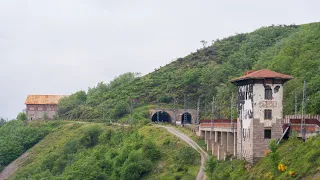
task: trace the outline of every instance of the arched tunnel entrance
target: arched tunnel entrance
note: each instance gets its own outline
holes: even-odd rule
[[[157,115],[159,112],[159,122],[164,122],[171,123],[172,120],[170,115],[168,115],[170,114],[164,111],[159,111],[153,115],[151,119],[152,119],[152,122],[157,122],[158,120],[158,115]]]
[[[192,118],[191,114],[187,112],[184,112],[181,116],[181,124],[191,124]]]

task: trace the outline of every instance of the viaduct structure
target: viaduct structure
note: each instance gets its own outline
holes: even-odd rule
[[[257,162],[268,150],[268,146],[271,139],[280,139],[283,134],[283,107],[282,103],[283,97],[283,84],[287,81],[294,77],[264,69],[264,70],[252,71],[248,71],[242,76],[231,80],[232,83],[238,87],[238,100],[237,104],[238,108],[238,120],[221,120],[201,121],[199,127],[197,134],[205,139],[208,151],[209,151],[219,159],[225,159],[229,154],[253,163]]]
[[[171,123],[175,125],[178,125],[183,124],[185,118],[186,120],[185,124],[196,124],[197,110],[193,109],[177,109],[171,108],[173,109],[165,108],[158,108],[156,109],[150,109],[149,111],[150,115],[150,119],[154,122],[157,122],[159,118],[159,122],[166,122]]]

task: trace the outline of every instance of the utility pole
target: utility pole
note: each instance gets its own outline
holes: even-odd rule
[[[184,112],[183,117],[184,115],[183,123],[183,127],[186,122],[187,120],[186,105],[186,93],[184,93]]]
[[[177,106],[176,108],[177,99],[178,98],[174,97],[174,124],[176,127],[177,115]]]
[[[213,128],[214,122],[214,97],[213,95],[212,104],[212,113],[211,126],[211,131],[213,131],[214,126]]]
[[[240,134],[240,143],[241,141],[240,148],[240,157],[241,161],[243,157],[243,141],[242,143],[243,137],[243,122],[241,121],[243,121],[242,117],[242,113],[244,112],[240,111],[239,117],[240,121],[240,132],[239,130]],[[238,107],[241,108],[242,110],[242,107]]]
[[[102,119],[104,122],[105,118],[105,110],[106,109],[102,108],[103,114],[103,119]]]
[[[200,97],[198,98],[197,107],[197,120],[196,125],[199,125],[200,121]]]
[[[207,102],[205,102],[204,109],[204,114],[206,118],[207,116]]]
[[[130,123],[134,122],[133,121],[133,100],[131,100],[130,103]]]
[[[234,107],[233,101],[233,97],[234,95],[232,91],[231,102],[231,106],[230,110],[231,122],[232,131],[234,134],[234,128],[233,115],[233,105]]]
[[[297,91],[295,91],[295,118],[297,115]]]
[[[157,98],[157,122],[159,125],[159,117],[160,119],[159,114],[159,100]]]
[[[305,139],[305,119],[304,117],[305,109],[306,93],[306,81],[304,81],[303,92],[302,108],[302,112],[301,127],[301,136],[304,141]]]

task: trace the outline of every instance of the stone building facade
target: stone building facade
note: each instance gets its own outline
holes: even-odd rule
[[[65,97],[65,95],[28,95],[25,102],[26,106],[26,111],[28,121],[29,120],[49,119],[53,119],[55,114],[57,113],[57,107],[59,100],[63,97]]]
[[[282,126],[283,124],[283,107],[282,103],[283,99],[283,84],[293,78],[290,76],[265,69],[264,70],[252,71],[246,72],[244,76],[232,80],[230,81],[238,87],[238,115],[239,119],[237,122],[237,155],[239,158],[243,158],[250,162],[255,163],[261,158],[268,149],[268,146],[271,139],[276,139],[280,138],[283,132]]]

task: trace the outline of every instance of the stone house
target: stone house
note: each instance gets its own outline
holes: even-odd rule
[[[26,106],[26,111],[28,121],[29,120],[49,119],[53,119],[54,116],[57,112],[57,107],[58,103],[61,98],[67,96],[65,95],[28,95],[25,102]]]
[[[245,75],[231,80],[231,82],[238,87],[238,114],[239,120],[237,123],[237,156],[253,163],[257,162],[264,154],[269,149],[268,146],[271,139],[278,139],[282,136],[283,132],[282,126],[283,124],[283,84],[294,77],[287,75],[265,69],[262,70],[245,72]]]

